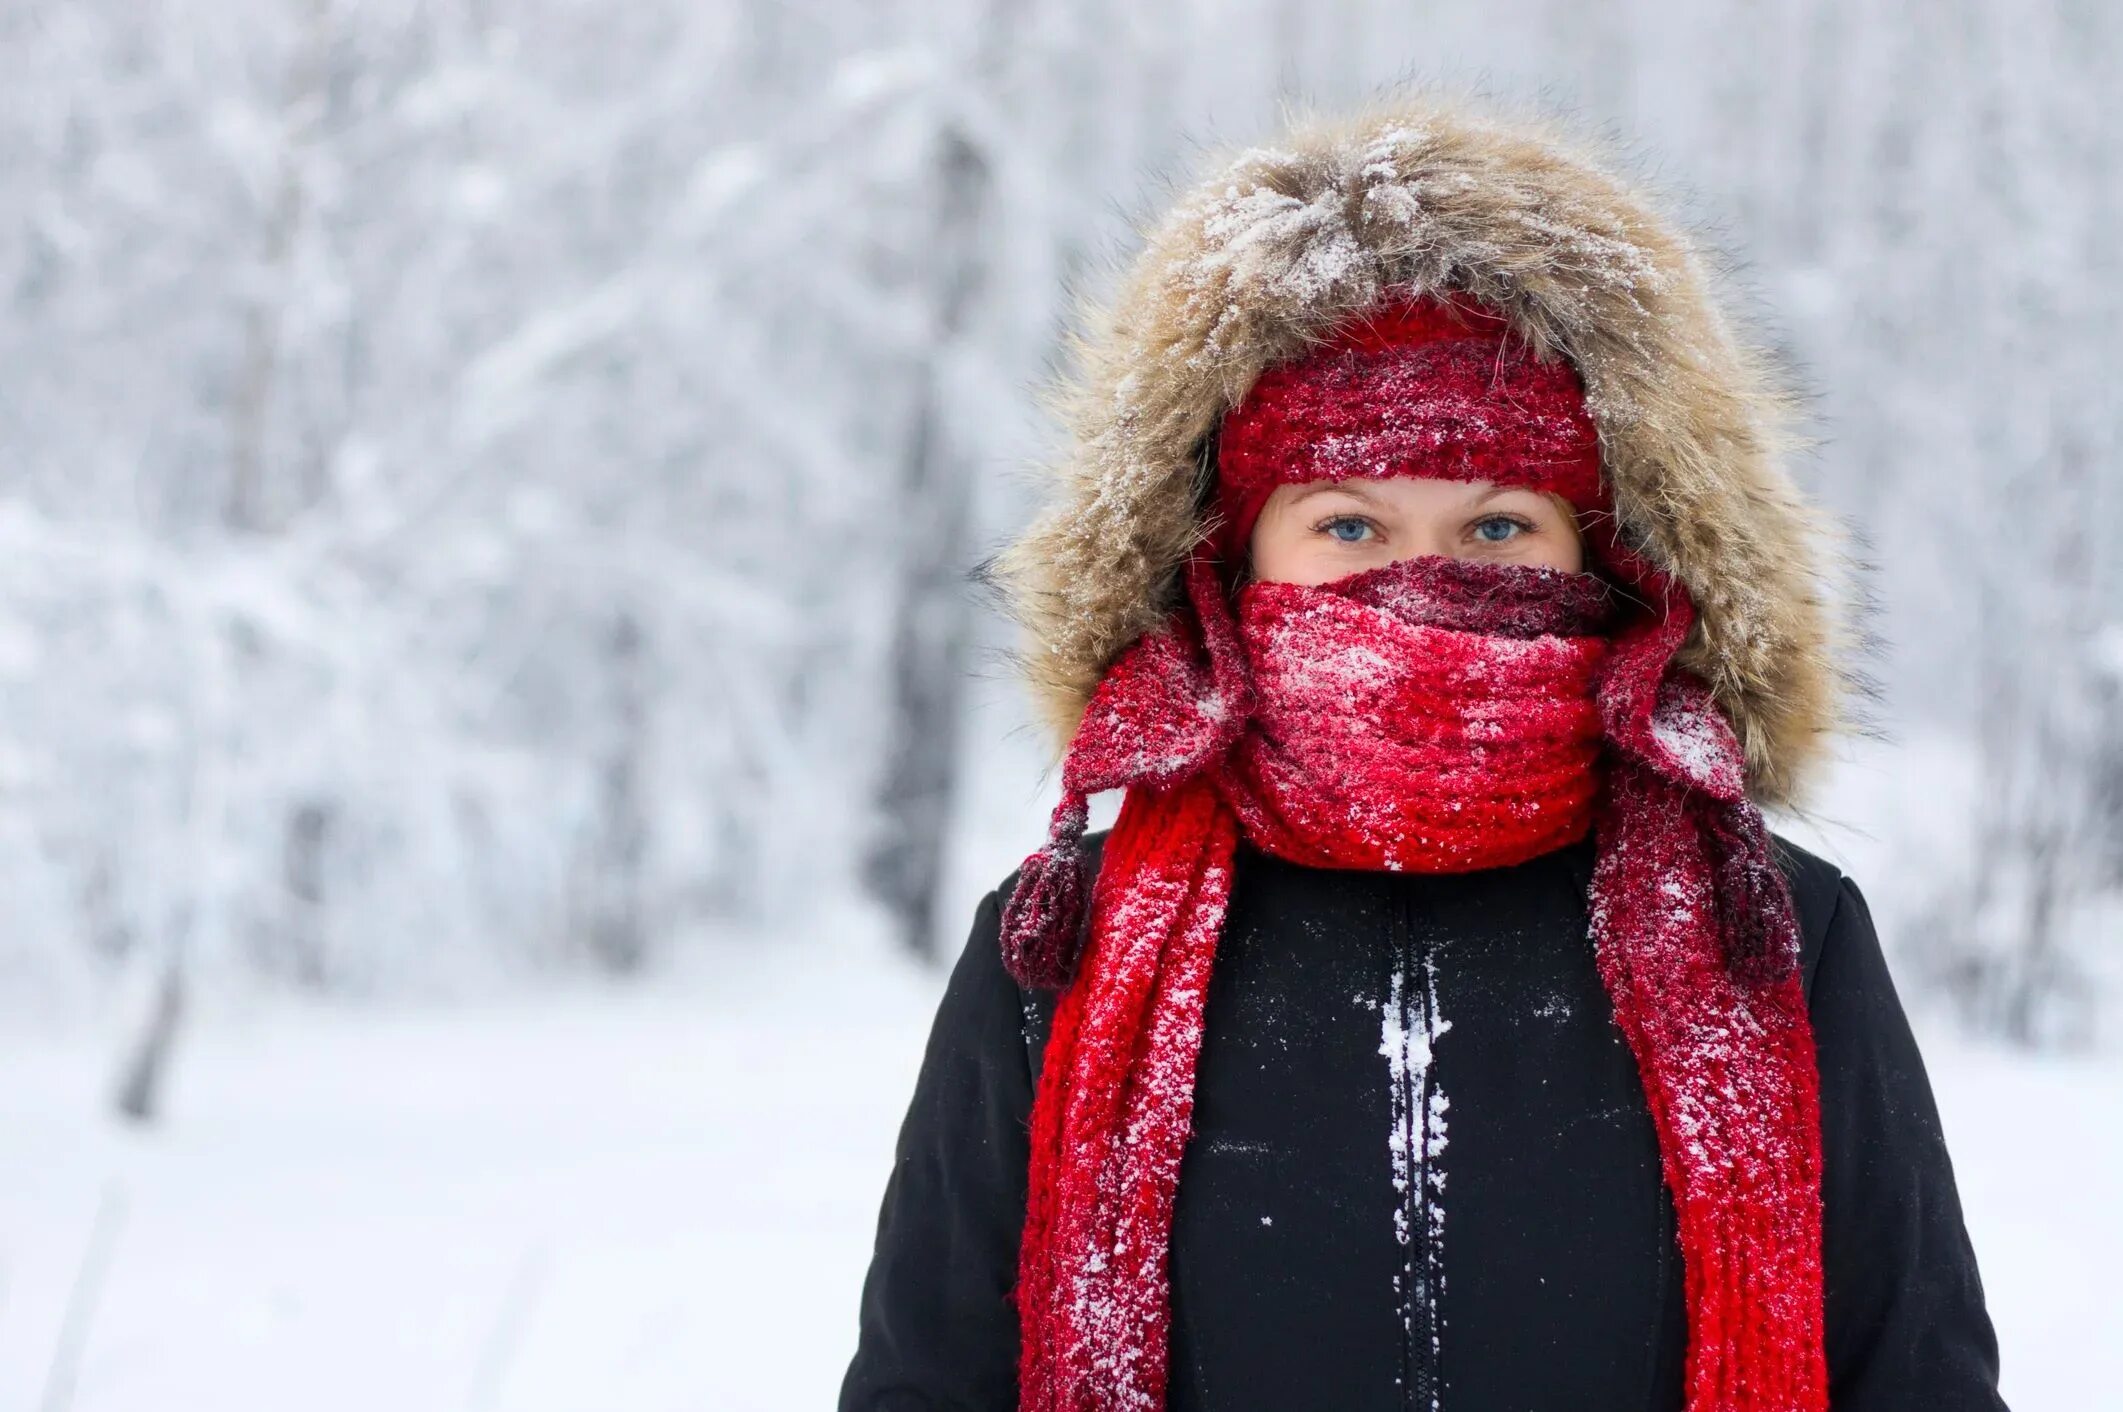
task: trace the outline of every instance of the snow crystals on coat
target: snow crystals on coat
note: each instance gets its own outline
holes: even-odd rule
[[[1405,1335],[1413,1336],[1417,1306],[1423,1308],[1434,1359],[1441,1353],[1442,1327],[1444,1190],[1448,1100],[1431,1069],[1436,1043],[1452,1026],[1439,1012],[1434,959],[1424,954],[1417,985],[1411,987],[1407,971],[1398,968],[1392,973],[1383,1002],[1380,1053],[1386,1058],[1392,1114],[1387,1143],[1393,1186],[1399,1197],[1394,1214],[1395,1237],[1403,1252],[1403,1266],[1394,1281]],[[1427,1238],[1418,1248],[1410,1222],[1411,1208],[1421,1211],[1428,1224]],[[1440,1388],[1431,1388],[1431,1407],[1437,1408]]]

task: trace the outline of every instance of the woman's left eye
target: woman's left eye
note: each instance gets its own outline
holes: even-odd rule
[[[1367,520],[1354,516],[1338,516],[1325,521],[1319,528],[1343,543],[1359,543],[1370,536],[1371,526]]]
[[[1477,537],[1487,543],[1504,543],[1529,527],[1525,523],[1512,517],[1494,514],[1476,522],[1474,528]]]

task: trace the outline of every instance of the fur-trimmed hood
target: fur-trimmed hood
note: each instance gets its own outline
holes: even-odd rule
[[[1216,426],[1264,368],[1296,354],[1393,283],[1464,290],[1504,313],[1540,357],[1567,356],[1583,378],[1623,535],[1691,592],[1700,616],[1679,662],[1708,681],[1746,749],[1750,792],[1760,804],[1791,804],[1837,728],[1846,661],[1824,574],[1844,568],[1837,527],[1801,498],[1783,466],[1793,402],[1768,357],[1738,339],[1714,297],[1704,259],[1688,238],[1578,140],[1548,121],[1498,115],[1469,100],[1425,96],[1384,101],[1352,117],[1300,121],[1275,144],[1227,157],[1153,225],[1110,305],[1083,304],[1069,342],[1073,365],[1048,392],[1071,438],[1055,474],[1057,498],[992,566],[1027,639],[1020,660],[1045,718],[1065,746],[1106,666],[1178,602],[1178,570],[1202,533]]]

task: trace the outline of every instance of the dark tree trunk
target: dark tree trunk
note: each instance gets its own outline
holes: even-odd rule
[[[622,974],[638,971],[647,960],[650,945],[642,894],[650,833],[641,781],[647,734],[647,693],[643,675],[643,632],[630,609],[615,616],[604,643],[612,700],[612,740],[599,766],[597,828],[585,866],[582,926],[590,952],[601,969]]]
[[[904,519],[899,601],[892,643],[888,739],[877,809],[880,832],[865,862],[865,882],[891,912],[903,943],[924,959],[934,958],[937,901],[955,777],[964,668],[972,626],[970,603],[958,561],[966,549],[974,468],[949,422],[944,374],[986,283],[980,244],[991,195],[988,159],[955,123],[941,133],[937,156],[937,206],[933,338],[921,368],[916,409],[903,456],[898,508]]]

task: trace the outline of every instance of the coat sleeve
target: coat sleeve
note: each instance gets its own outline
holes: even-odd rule
[[[858,1344],[840,1393],[839,1412],[1013,1412],[1017,1405],[1018,1329],[1012,1294],[1025,1209],[1031,1081],[1023,1031],[1022,994],[1001,965],[998,893],[984,897],[935,1015],[910,1104],[900,1130],[860,1304]]]
[[[1867,904],[1853,880],[1843,877],[1809,993],[1822,1096],[1825,1311],[1831,1409],[1847,1412],[1923,1407],[1929,1412],[2000,1412],[1998,1351],[1933,1094],[1915,1040],[1887,968]]]

